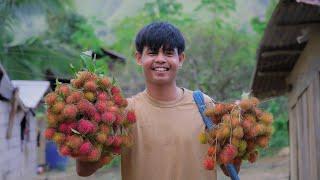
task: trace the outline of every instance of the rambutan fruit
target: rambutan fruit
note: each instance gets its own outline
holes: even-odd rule
[[[65,140],[66,136],[62,133],[60,133],[56,132],[53,136],[52,139],[55,143],[59,145],[63,143]]]
[[[96,112],[95,112],[94,116],[92,118],[93,121],[97,123],[101,122],[101,117],[100,113]]]
[[[231,133],[230,127],[226,126],[222,126],[221,129],[222,127],[221,131],[222,129],[222,134],[224,138],[230,137],[230,133]]]
[[[136,121],[136,117],[134,111],[128,111],[126,115],[126,119],[127,119],[129,123],[135,123]]]
[[[79,79],[71,79],[71,82],[70,80],[72,87],[80,89],[78,88],[81,88],[83,86],[83,82]]]
[[[239,139],[241,139],[244,135],[243,128],[241,126],[237,126],[234,130],[233,128],[232,134],[233,136]]]
[[[113,146],[112,148],[112,152],[117,155],[120,155],[121,153],[121,147],[119,146]]]
[[[232,117],[231,115],[231,127],[234,128],[240,125],[240,119],[237,117]]]
[[[73,91],[66,99],[66,103],[69,104],[74,104],[80,101],[81,100],[83,96],[81,92],[75,91]]]
[[[119,88],[115,86],[114,85],[111,89],[111,92],[113,96],[117,94],[120,94],[121,92]]]
[[[241,122],[241,124],[245,132],[249,131],[253,125],[254,125],[252,121],[245,119]]]
[[[237,148],[233,145],[231,144],[229,144],[225,146],[221,152],[220,154],[219,152],[219,159],[222,164],[226,164],[231,163],[234,158],[236,157],[238,152]]]
[[[106,145],[110,146],[111,145],[113,144],[114,140],[114,136],[108,136],[106,141]]]
[[[56,92],[64,97],[66,97],[70,94],[71,90],[67,84],[63,84],[61,85],[60,85],[57,87]]]
[[[104,77],[100,79],[99,79],[98,83],[99,85],[102,89],[106,89],[110,87],[112,85],[109,78],[108,77]]]
[[[222,121],[224,124],[231,125],[231,118],[230,114],[224,114],[222,117]]]
[[[217,151],[216,146],[211,146],[208,148],[207,155],[212,157],[213,156],[215,155]]]
[[[242,161],[241,157],[235,157],[232,162],[236,167],[240,167],[242,163]]]
[[[101,155],[101,149],[97,147],[94,147],[88,155],[88,160],[92,162],[98,161],[100,159]]]
[[[227,104],[226,103],[226,108],[228,112],[230,112],[237,106],[235,104],[231,103]]]
[[[266,126],[265,125],[264,132],[265,130],[265,135],[270,136],[273,132],[273,128],[271,124]]]
[[[222,104],[216,104],[214,107],[214,114],[219,115],[224,114],[226,111],[226,107]]]
[[[122,142],[122,137],[120,135],[116,135],[115,137],[114,135],[113,145],[117,147],[121,146]]]
[[[219,115],[215,115],[211,116],[211,119],[214,124],[217,124],[221,123],[221,116]]]
[[[59,149],[60,154],[63,156],[69,156],[71,154],[71,150],[68,146],[64,145],[62,145]]]
[[[239,109],[235,109],[231,111],[231,116],[234,117],[239,118],[241,114],[240,110]]]
[[[85,91],[89,91],[93,92],[97,90],[97,86],[95,82],[93,81],[87,81],[86,83],[85,81],[84,88]]]
[[[258,155],[258,151],[254,151],[250,153],[249,154],[248,160],[250,163],[254,163],[257,159]]]
[[[59,126],[58,131],[59,129],[59,132],[66,134],[68,134],[68,124],[66,123],[61,123]]]
[[[115,105],[113,101],[109,100],[106,102],[108,107],[114,106]]]
[[[107,155],[103,156],[100,160],[100,163],[103,165],[110,163],[112,159],[111,155]]]
[[[250,113],[246,114],[244,116],[245,121],[246,120],[248,120],[254,123],[257,121],[255,115]]]
[[[266,148],[268,145],[269,141],[269,137],[265,136],[260,136],[256,138],[256,142],[258,146],[262,148]]]
[[[58,123],[59,120],[57,115],[50,113],[47,114],[48,126],[51,127],[57,127]]]
[[[56,131],[54,128],[48,128],[44,131],[44,135],[46,139],[51,140],[53,137]]]
[[[215,139],[216,137],[216,129],[212,129],[211,131],[210,129],[208,133],[211,139]]]
[[[240,153],[245,152],[245,151],[247,147],[247,142],[243,140],[240,140],[238,148],[239,152]]]
[[[126,98],[123,98],[122,100],[121,107],[127,107],[128,106],[128,102]]]
[[[52,106],[56,101],[58,97],[58,95],[54,92],[52,92],[48,94],[45,96],[45,103],[50,106]]]
[[[86,99],[91,102],[94,102],[96,99],[95,94],[92,92],[85,92],[84,95],[85,99]]]
[[[248,140],[246,141],[247,143],[247,149],[245,149],[249,152],[253,151],[254,150],[256,146],[254,140],[250,139],[252,140]]]
[[[88,141],[85,141],[79,148],[79,154],[82,155],[87,155],[91,152],[93,148],[92,144]]]
[[[68,136],[66,139],[66,145],[72,148],[73,149],[77,149],[81,146],[83,142],[83,138],[81,136],[75,135],[70,135],[72,136]]]
[[[115,121],[116,117],[114,113],[110,112],[104,112],[101,116],[101,120],[106,123],[110,125],[111,124]]]
[[[124,121],[125,117],[124,119],[123,115],[119,114],[116,114],[116,118],[114,122],[114,124],[119,125],[121,125]]]
[[[105,101],[110,100],[110,99],[109,95],[105,92],[103,91],[101,91],[97,93],[97,100],[100,101]]]
[[[267,112],[263,112],[261,116],[259,118],[262,122],[268,125],[272,123],[273,119],[273,117],[271,113]]]
[[[212,108],[206,108],[204,112],[206,116],[210,117],[214,115],[214,109]]]
[[[64,109],[65,105],[63,102],[58,102],[54,103],[54,104],[51,109],[52,112],[56,114],[58,114]]]
[[[206,170],[213,170],[215,168],[215,164],[216,164],[214,160],[210,157],[206,158],[203,162],[203,165]]]
[[[107,134],[109,134],[110,130],[109,126],[105,124],[101,124],[99,127],[99,130],[104,133]]]
[[[253,105],[254,107],[255,105],[255,107],[259,105],[260,102],[258,98],[254,97],[251,97],[250,100]]]
[[[76,106],[72,104],[67,104],[64,108],[62,112],[63,116],[68,119],[75,119],[78,112],[78,110]]]
[[[80,120],[79,120],[77,129],[80,133],[84,135],[89,133],[93,133],[95,128],[95,126],[91,121],[83,119],[82,119]]]
[[[107,110],[110,112],[117,113],[119,110],[120,109],[116,106],[108,106]]]
[[[84,99],[80,100],[77,104],[77,107],[80,112],[85,112],[86,110],[86,108],[87,110],[89,105],[90,107],[90,102],[88,100]]]
[[[99,132],[96,134],[96,138],[97,142],[102,143],[100,144],[104,144],[106,142],[107,138],[107,134],[106,134],[103,132]]]
[[[97,101],[95,105],[95,107],[98,111],[98,112],[102,113],[106,111],[107,111],[107,105],[105,101]]]
[[[223,140],[225,137],[223,132],[221,128],[220,128],[216,130],[216,136],[217,140]]]
[[[256,107],[254,108],[254,112],[256,116],[257,117],[261,117],[261,116],[263,112],[262,110]]]
[[[78,79],[84,84],[86,81],[95,80],[97,79],[97,76],[95,74],[88,71],[80,71],[82,72],[78,72],[77,75],[77,79]]]
[[[207,142],[207,137],[205,133],[203,132],[202,131],[199,135],[199,137],[198,137],[201,144],[206,144]]]
[[[257,135],[261,135],[265,133],[265,126],[263,124],[257,123],[257,124],[253,126],[255,127],[253,127],[257,133]]]
[[[249,100],[251,99],[242,99],[239,104],[240,108],[245,111],[251,110],[253,107],[253,105],[251,101]]]
[[[125,147],[129,147],[133,145],[133,139],[131,135],[123,135],[122,138],[122,143]]]
[[[246,133],[246,137],[249,138],[253,138],[257,136],[258,135],[258,131],[254,128],[252,128]]]
[[[113,97],[113,99],[116,105],[121,106],[122,105],[122,101],[123,99],[121,95],[119,94],[115,94]]]
[[[240,140],[238,138],[232,137],[231,140],[231,144],[237,147],[239,146]]]

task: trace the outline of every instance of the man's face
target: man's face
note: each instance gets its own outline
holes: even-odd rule
[[[147,47],[146,46],[143,50],[142,54],[138,52],[136,52],[136,57],[137,63],[143,67],[144,73],[147,83],[149,83],[157,85],[161,85],[170,84],[174,82],[175,82],[176,75],[179,67],[180,65],[181,67],[184,60],[184,53],[178,54],[178,52],[176,48],[172,50],[163,50],[163,48],[161,48],[157,51],[153,51]]]

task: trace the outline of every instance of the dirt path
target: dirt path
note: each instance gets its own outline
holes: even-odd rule
[[[289,180],[289,154],[287,148],[284,153],[280,153],[276,156],[259,159],[256,163],[252,164],[244,163],[241,168],[240,175],[241,180]],[[120,168],[106,169],[102,169],[90,177],[84,178],[79,177],[76,173],[74,164],[72,163],[70,167],[68,168],[66,172],[49,172],[45,174],[38,176],[36,180],[121,180],[120,173]],[[228,180],[231,178],[225,177],[219,169],[218,174],[218,180]]]

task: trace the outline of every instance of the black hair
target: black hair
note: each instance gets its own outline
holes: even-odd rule
[[[185,40],[180,30],[173,25],[167,22],[154,22],[147,25],[140,30],[137,35],[135,41],[136,50],[140,53],[142,54],[144,47],[147,47],[153,51],[158,52],[158,51],[162,46],[164,51],[177,49],[178,50],[178,54],[181,54],[185,49]]]

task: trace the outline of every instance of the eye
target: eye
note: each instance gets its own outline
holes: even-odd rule
[[[166,50],[165,55],[170,57],[174,55],[174,51],[167,51]]]
[[[152,56],[157,55],[157,52],[153,51],[149,51],[148,54],[148,55]]]

